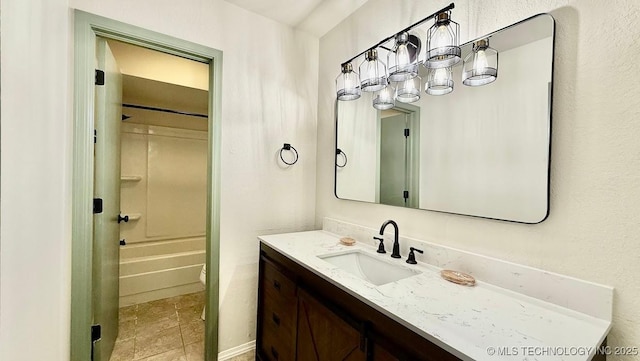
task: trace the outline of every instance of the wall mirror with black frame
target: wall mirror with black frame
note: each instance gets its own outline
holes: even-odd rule
[[[358,100],[336,102],[336,149],[335,194],[338,198],[526,223],[539,223],[547,217],[549,206],[549,176],[554,33],[554,20],[549,14],[540,14],[462,45],[462,59],[474,57],[478,47],[487,44],[496,51],[497,80],[483,86],[466,86],[462,84],[463,61],[450,68],[455,90],[445,95],[429,95],[421,88],[420,99],[409,104],[396,100],[390,109],[380,110],[373,107],[372,102],[378,93],[363,92]],[[419,75],[423,80],[430,78],[426,68],[420,66]],[[391,82],[397,90],[403,84]],[[386,54],[379,57],[386,60]]]

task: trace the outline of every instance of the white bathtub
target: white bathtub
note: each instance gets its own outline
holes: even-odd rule
[[[138,243],[122,246],[120,250],[120,307],[126,306],[179,295],[197,292],[204,289],[199,280],[200,272],[206,256],[204,237]]]

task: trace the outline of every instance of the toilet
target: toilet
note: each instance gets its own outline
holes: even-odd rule
[[[204,285],[206,286],[206,265],[207,264],[203,265],[200,276],[200,282]],[[205,317],[206,305],[203,309],[201,316],[201,320],[205,320]]]

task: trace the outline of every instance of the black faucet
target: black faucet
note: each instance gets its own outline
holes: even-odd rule
[[[391,224],[394,228],[395,233],[394,236],[393,250],[391,256],[393,258],[401,258],[401,256],[399,250],[399,231],[398,226],[396,222],[392,220],[387,220],[381,226],[379,234],[382,236],[387,225]]]
[[[411,264],[417,264],[417,260],[416,262],[414,251],[418,252],[422,254],[423,252],[422,250],[412,247],[410,247],[410,252],[406,261],[406,263]]]
[[[386,253],[384,246],[384,242],[383,244],[384,238],[382,237],[378,237],[374,236],[373,238],[379,241],[379,245],[378,248],[377,253],[381,253],[382,254]]]

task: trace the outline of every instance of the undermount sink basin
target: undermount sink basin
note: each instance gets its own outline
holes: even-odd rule
[[[382,285],[422,273],[419,271],[410,269],[397,265],[395,265],[381,259],[384,255],[377,257],[358,250],[345,253],[317,256],[325,261],[334,265],[341,269],[354,275],[377,286]]]

